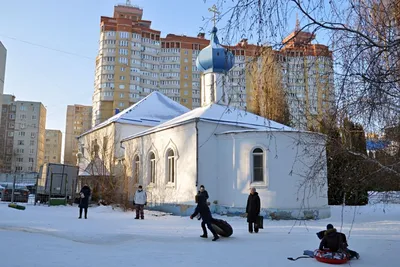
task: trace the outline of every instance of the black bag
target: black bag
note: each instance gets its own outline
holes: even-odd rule
[[[256,225],[257,224],[259,229],[263,229],[263,221],[264,217],[262,216],[258,216],[257,219]]]
[[[213,228],[217,233],[219,235],[223,237],[228,237],[232,235],[233,234],[233,230],[230,224],[227,222],[223,220],[219,219],[214,219],[213,217],[211,224]]]

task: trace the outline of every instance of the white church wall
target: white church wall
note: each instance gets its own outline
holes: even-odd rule
[[[218,201],[220,198],[220,194],[218,186],[218,182],[221,178],[218,172],[220,164],[221,157],[231,157],[228,149],[224,150],[228,154],[220,153],[218,146],[218,140],[215,134],[221,132],[233,130],[243,130],[243,128],[239,127],[213,123],[205,122],[198,122],[199,132],[199,139],[198,143],[199,147],[199,179],[198,186],[204,185],[209,195],[209,202],[213,203],[214,201]]]
[[[242,212],[246,205],[250,187],[255,187],[260,196],[262,209],[271,217],[275,216],[324,218],[330,216],[327,195],[326,157],[323,138],[319,135],[302,133],[276,132],[251,132],[247,133],[218,135],[217,156],[219,160],[217,191],[219,199],[218,204],[225,207]],[[257,147],[261,148],[265,151],[264,158],[266,169],[264,176],[264,182],[252,183],[252,150]],[[315,166],[312,170],[306,166]],[[309,182],[304,184],[305,180]]]
[[[118,144],[116,147],[115,152],[115,157],[118,158],[123,157],[125,152],[123,148],[119,145],[122,139],[123,139],[151,128],[153,127],[147,126],[146,126],[130,124],[125,124],[117,123],[115,126],[115,139]]]
[[[193,205],[196,192],[196,134],[195,123],[188,124],[129,140],[123,143],[125,150],[125,156],[126,172],[129,177],[134,177],[136,169],[134,163],[135,155],[138,155],[140,160],[139,167],[139,183],[145,187],[148,194],[149,207],[158,207],[163,206],[165,211],[168,207],[179,204],[180,214],[184,213],[183,209],[190,207],[188,204]],[[174,183],[168,183],[168,159],[167,155],[168,149],[173,149],[175,157],[175,179]],[[151,182],[151,165],[150,158],[152,151],[155,155],[155,183]],[[131,198],[132,200],[136,187],[131,183]]]

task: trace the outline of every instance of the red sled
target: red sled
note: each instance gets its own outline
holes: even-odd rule
[[[348,262],[349,261],[349,257],[346,253],[342,252],[333,252],[325,250],[315,250],[314,252],[314,256],[317,261],[330,264],[344,264]]]

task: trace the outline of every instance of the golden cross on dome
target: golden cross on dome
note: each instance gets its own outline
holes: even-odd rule
[[[213,16],[213,17],[212,21],[214,22],[214,26],[216,26],[217,16],[217,15],[221,14],[220,13],[217,8],[215,4],[211,7],[213,8],[209,8],[208,11],[209,11],[213,13],[214,13]]]

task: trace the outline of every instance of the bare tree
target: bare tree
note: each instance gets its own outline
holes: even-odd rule
[[[249,62],[248,66],[247,66],[251,82],[252,92],[251,104],[249,108],[249,111],[261,116],[281,123],[286,125],[290,125],[289,110],[282,82],[281,66],[277,60],[277,56],[271,47],[260,47],[256,60]]]
[[[120,205],[124,208],[128,208],[129,204],[128,195],[129,187],[128,178],[125,171],[125,163],[122,157],[119,156],[118,149],[120,149],[118,134],[112,131],[106,129],[93,132],[81,137],[82,140],[80,140],[81,150],[78,156],[78,164],[80,169],[82,182],[85,182],[89,184],[93,187],[93,199],[99,201],[104,204]]]
[[[354,146],[353,141],[363,139],[364,131],[383,133],[383,128],[400,126],[400,2],[395,0],[343,0],[331,1],[309,0],[290,0],[286,1],[274,0],[236,0],[230,1],[218,0],[218,5],[222,14],[219,20],[226,20],[226,26],[220,31],[226,33],[225,41],[232,41],[247,38],[261,45],[267,44],[274,49],[278,50],[295,38],[297,33],[307,31],[314,35],[324,36],[326,44],[333,50],[335,87],[335,103],[330,117],[321,117],[319,130],[328,136],[328,168],[339,181],[342,192],[350,192],[356,184],[361,191],[376,190],[379,186],[376,179],[387,176],[385,190],[396,187],[400,178],[400,159],[392,157],[390,161],[384,161],[367,155],[365,147]],[[285,38],[288,34],[288,20],[298,12],[303,26],[290,38]],[[305,178],[304,186],[320,183],[311,176]],[[364,170],[355,173],[355,169]],[[258,113],[260,108],[253,108]],[[256,98],[260,92],[256,91]]]

